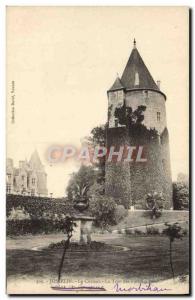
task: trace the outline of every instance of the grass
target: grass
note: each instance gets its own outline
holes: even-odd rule
[[[116,229],[120,229],[137,226],[141,226],[149,224],[153,224],[169,222],[178,222],[178,221],[186,223],[181,226],[188,227],[189,219],[189,212],[187,211],[163,211],[161,217],[160,217],[156,219],[151,219],[149,215],[149,211],[142,211],[136,210],[138,211],[130,211],[128,212],[128,216],[123,219],[120,223],[114,226],[112,226],[112,230]]]
[[[123,246],[124,250],[105,252],[86,252],[80,251],[67,252],[64,263],[63,272],[63,276],[70,276],[99,277],[120,276],[120,278],[143,281],[149,280],[156,281],[171,278],[171,273],[169,261],[169,242],[168,238],[162,236],[148,237],[131,237],[122,235],[112,236],[108,240],[103,234],[102,238],[109,244],[119,246]],[[59,264],[62,253],[62,249],[50,249],[39,251],[20,249],[11,249],[7,251],[7,276],[15,276],[19,277],[34,276],[41,276],[45,277],[56,278]],[[178,240],[173,243],[173,263],[176,276],[188,274],[189,265],[188,262],[188,246],[189,242],[187,236],[182,240]]]

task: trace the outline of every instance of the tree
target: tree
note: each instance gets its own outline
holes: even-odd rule
[[[120,124],[122,125],[126,125],[131,126],[136,124],[137,125],[141,124],[143,122],[144,118],[144,111],[146,110],[146,106],[140,105],[142,106],[138,106],[138,108],[133,111],[134,110],[130,107],[126,107],[125,103],[122,107],[117,107],[115,110],[115,117],[118,118]]]
[[[189,207],[189,187],[187,182],[177,182],[173,183],[173,205],[175,210],[187,210]]]
[[[146,197],[146,209],[151,211],[151,218],[157,218],[161,216],[163,207],[164,207],[164,199],[161,193],[154,192],[152,193],[148,193]]]
[[[90,188],[94,183],[96,179],[96,172],[93,166],[88,166],[82,165],[78,171],[78,172],[73,173],[70,180],[69,181],[67,189],[66,189],[69,201],[77,202],[78,201],[83,197],[88,198],[88,192]]]
[[[85,138],[87,143],[93,145],[94,147],[98,145],[103,146],[105,146],[106,136],[106,130],[107,124],[102,124],[102,125],[94,127],[91,131],[90,136]]]
[[[105,191],[105,187],[103,183],[101,183],[101,184],[96,181],[90,188],[88,192],[88,195],[90,199],[98,198],[99,196],[103,196]]]
[[[187,184],[185,185],[189,186],[189,179],[188,175],[180,172],[179,174],[178,172],[177,178],[177,182],[181,182]]]
[[[99,126],[94,127],[91,131],[90,136],[86,137],[85,140],[85,141],[88,145],[89,146],[93,147],[93,149],[97,146],[101,146],[105,147],[106,145],[106,135],[107,123]],[[99,157],[96,163],[93,163],[97,171],[97,174],[96,172],[97,177],[96,179],[98,183],[103,184],[104,184],[105,180],[105,163],[106,157],[104,156],[100,158]]]
[[[62,269],[65,256],[66,252],[69,247],[70,243],[70,240],[72,236],[74,228],[76,225],[71,217],[67,216],[66,216],[64,224],[64,230],[67,237],[67,239],[65,240],[63,252],[59,267],[58,274],[58,281],[60,281]]]
[[[99,197],[95,197],[91,199],[90,198],[90,202],[89,209],[94,217],[95,217],[95,221],[96,225],[101,227],[102,229],[107,228],[108,225],[114,225],[115,223],[115,212],[116,204],[114,200],[110,197],[106,197],[101,195],[97,196]]]
[[[177,223],[171,224],[165,223],[165,224],[167,228],[164,229],[163,232],[169,239],[169,251],[170,263],[173,279],[174,277],[173,261],[172,258],[172,243],[173,243],[175,239],[182,239],[182,238],[184,234],[183,234],[181,226],[179,226],[179,223],[175,222]]]

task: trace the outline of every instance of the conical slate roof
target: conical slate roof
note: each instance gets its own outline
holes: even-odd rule
[[[110,89],[108,90],[110,91],[119,90],[124,88],[124,86],[123,86],[121,81],[119,77],[117,75],[117,77],[114,83]]]
[[[33,168],[34,169],[38,170],[40,169],[44,169],[44,168],[42,164],[38,153],[36,149],[32,154],[29,162],[30,164]]]
[[[160,91],[157,85],[153,79],[151,75],[143,61],[136,47],[134,45],[134,49],[132,51],[128,61],[121,78],[121,81],[123,85],[126,89],[152,89]]]

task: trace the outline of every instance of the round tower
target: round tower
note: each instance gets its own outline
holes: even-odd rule
[[[145,208],[145,198],[147,193],[156,192],[163,194],[165,201],[164,207],[168,209],[172,206],[172,186],[169,147],[169,142],[166,118],[166,96],[160,89],[160,82],[155,82],[143,61],[137,49],[135,39],[134,46],[121,78],[118,76],[113,85],[108,92],[108,118],[107,145],[119,145],[123,136],[123,143],[134,146],[145,146],[147,157],[147,163],[129,163],[126,183],[121,185],[121,189],[124,189],[124,185],[130,185],[128,197],[129,206],[133,205],[139,208]],[[140,133],[132,137],[131,129],[128,125],[128,121],[126,115],[127,110],[135,111],[140,106],[145,107],[144,116],[142,123],[148,136],[150,136],[150,131],[155,130],[155,136],[146,140],[146,134]],[[110,191],[110,184],[112,175],[108,169],[106,169],[106,191]],[[116,109],[123,107],[124,115],[124,120],[117,118]],[[114,181],[121,182],[121,176],[125,177],[118,172]],[[109,194],[116,198],[115,192]],[[121,190],[121,195],[123,194]]]

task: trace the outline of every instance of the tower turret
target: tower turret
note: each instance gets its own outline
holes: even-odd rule
[[[117,117],[116,118],[114,113],[116,109],[122,107],[124,104],[125,96],[124,89],[125,89],[120,79],[118,74],[117,73],[117,77],[114,82],[111,88],[107,91],[108,97],[108,118],[109,126],[110,128],[115,127],[120,127],[119,121]]]
[[[133,48],[121,78],[117,77],[113,85],[108,91],[108,117],[107,146],[114,145],[120,146],[120,139],[118,135],[123,136],[123,144],[135,146],[145,146],[147,149],[147,163],[143,164],[129,163],[127,173],[128,183],[125,178],[125,185],[129,184],[129,205],[135,205],[139,208],[145,207],[144,198],[147,193],[155,192],[163,193],[166,201],[166,208],[172,207],[172,186],[170,165],[169,144],[166,116],[166,110],[165,106],[166,96],[160,89],[160,85],[155,82],[140,55],[137,49],[136,42],[134,39]],[[133,131],[128,121],[128,111],[135,111],[139,107],[145,107],[142,127],[150,136],[149,131],[154,130],[156,133],[156,139],[146,139],[146,135],[138,131],[137,135],[133,135]],[[113,181],[117,182],[121,182],[121,175],[124,179],[124,173],[120,174],[119,168],[116,173],[114,170],[116,166],[110,166],[106,168],[106,190],[109,195],[115,197],[115,195],[112,191]],[[117,118],[116,110],[122,108],[123,115],[125,119],[121,118]],[[117,189],[122,191],[119,193],[123,197],[124,184],[120,184]],[[113,174],[117,174],[117,178],[112,179]],[[115,129],[121,126],[120,132]],[[126,164],[125,170],[127,170]],[[123,169],[124,170],[124,162]]]

